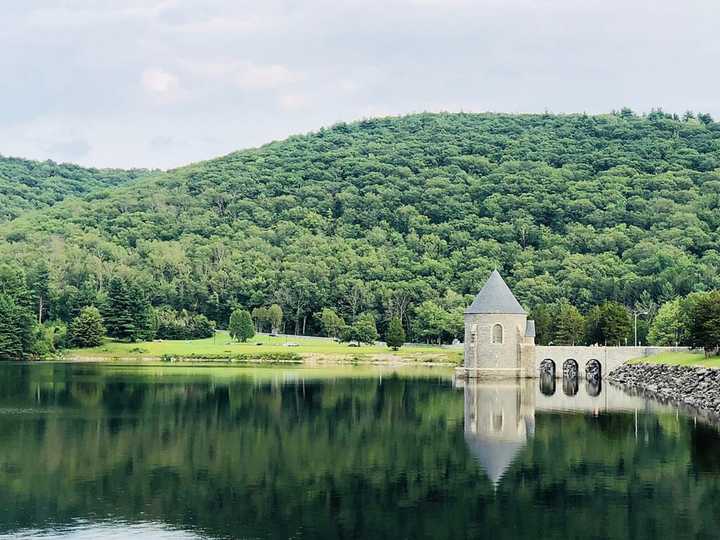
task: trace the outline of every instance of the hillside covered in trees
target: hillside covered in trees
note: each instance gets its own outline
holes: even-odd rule
[[[85,195],[95,190],[122,185],[148,173],[143,170],[129,170],[85,168],[70,164],[58,164],[52,161],[41,162],[0,156],[0,222],[8,221],[17,217],[26,211],[50,207],[68,197]]]
[[[0,227],[0,257],[22,269],[27,276],[44,276],[45,286],[28,285],[28,304],[39,307],[43,319],[69,322],[86,305],[104,306],[112,279],[121,278],[154,306],[201,314],[224,328],[233,309],[281,305],[287,331],[318,333],[322,308],[332,308],[348,323],[370,312],[382,333],[391,318],[398,316],[412,339],[451,339],[462,332],[462,309],[495,267],[499,269],[521,302],[530,309],[564,299],[584,312],[608,300],[633,308],[639,301],[659,303],[693,292],[720,288],[720,125],[706,115],[677,117],[657,111],[642,117],[625,110],[607,115],[422,114],[344,124],[160,174],[150,175],[130,186],[105,190],[21,217]]]

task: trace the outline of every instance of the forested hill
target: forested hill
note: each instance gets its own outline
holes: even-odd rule
[[[233,305],[249,308],[279,302],[289,319],[317,330],[314,314],[326,306],[336,309],[347,321],[371,311],[382,325],[390,313],[400,313],[408,326],[416,310],[440,308],[456,314],[477,291],[492,269],[497,267],[526,307],[566,298],[583,310],[610,298],[631,307],[645,292],[658,301],[693,291],[720,287],[720,125],[706,116],[677,119],[657,111],[643,118],[626,111],[603,116],[565,115],[423,114],[345,124],[180,169],[80,200],[67,201],[41,213],[16,220],[0,228],[0,256],[18,260],[27,268],[46,260],[51,274],[49,316],[67,319],[82,305],[101,302],[110,277],[119,273],[140,284],[155,304],[201,312],[223,325]]]
[[[0,156],[0,222],[14,219],[26,211],[49,207],[71,196],[81,196],[95,190],[124,184],[147,173],[147,171],[85,168],[70,164],[60,164],[50,161],[41,162]]]

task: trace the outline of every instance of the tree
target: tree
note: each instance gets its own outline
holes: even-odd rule
[[[247,340],[255,335],[254,327],[251,315],[247,310],[241,309],[237,309],[231,313],[228,329],[231,337],[237,341],[246,342]]]
[[[372,344],[378,339],[379,335],[376,328],[375,319],[372,315],[373,314],[365,313],[358,317],[355,323],[342,329],[340,340],[346,342],[356,341],[359,343]]]
[[[322,328],[326,336],[336,338],[340,336],[342,329],[346,326],[344,320],[332,309],[324,307],[319,317]]]
[[[713,352],[720,355],[720,291],[714,291],[712,292],[698,294],[693,300],[689,312],[689,326],[690,342],[693,347],[700,347],[704,349],[706,356]]]
[[[442,336],[447,325],[447,312],[435,302],[429,300],[424,302],[416,308],[413,328],[416,335],[429,341],[436,340],[439,344],[442,340]]]
[[[283,318],[283,312],[281,307],[277,303],[270,306],[268,313],[268,318],[271,325],[271,329],[272,333],[276,333],[280,332],[282,324]]]
[[[567,302],[561,302],[557,309],[557,313],[554,334],[554,343],[557,345],[576,345],[582,341],[585,330],[585,319],[576,308]]]
[[[28,280],[31,293],[36,307],[37,319],[38,324],[42,324],[44,317],[47,312],[48,308],[50,292],[49,291],[49,270],[46,261],[41,261],[29,269],[28,276]]]
[[[20,309],[11,297],[4,294],[0,294],[0,360],[20,360],[24,358],[25,352],[18,330],[21,323]]]
[[[73,320],[69,330],[71,343],[75,346],[80,347],[93,347],[101,345],[105,331],[101,314],[99,310],[93,306],[86,306],[81,311],[79,315]]]
[[[251,314],[256,326],[256,330],[259,332],[262,332],[264,324],[268,321],[269,316],[268,309],[264,307],[257,307],[252,310]]]
[[[108,289],[106,306],[104,312],[104,322],[109,336],[122,340],[134,341],[137,335],[136,320],[134,314],[132,313],[133,305],[129,292],[126,280],[119,276],[113,276],[110,281]]]
[[[386,344],[394,350],[398,350],[405,342],[405,332],[399,317],[393,317],[390,321],[386,336]]]
[[[649,344],[660,346],[674,346],[681,343],[685,343],[687,336],[685,319],[682,304],[682,300],[678,298],[665,303],[660,307],[650,327],[648,336]]]
[[[535,321],[536,336],[535,340],[537,345],[547,345],[553,338],[552,318],[549,307],[545,304],[539,304],[531,311],[530,318]]]
[[[600,308],[600,326],[602,342],[608,345],[621,345],[626,341],[632,329],[631,319],[627,309],[623,306],[615,302],[605,302]]]

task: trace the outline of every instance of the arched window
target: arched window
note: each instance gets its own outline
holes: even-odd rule
[[[503,327],[499,324],[495,324],[492,329],[492,343],[497,344],[503,344]]]

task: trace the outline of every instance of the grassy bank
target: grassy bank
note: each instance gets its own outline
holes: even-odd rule
[[[720,357],[716,356],[712,356],[708,358],[701,352],[668,352],[632,360],[631,363],[662,364],[684,366],[696,366],[720,368]]]
[[[257,335],[246,343],[239,343],[231,340],[227,332],[221,331],[213,338],[197,340],[157,341],[132,343],[109,341],[99,347],[83,349],[73,349],[66,352],[67,359],[87,360],[92,359],[136,359],[215,360],[233,359],[237,361],[317,361],[340,362],[344,361],[375,362],[413,362],[458,364],[462,357],[462,350],[458,348],[444,348],[436,346],[405,346],[396,352],[383,345],[366,345],[354,347],[325,338],[296,337],[292,336],[271,337],[267,335]]]

